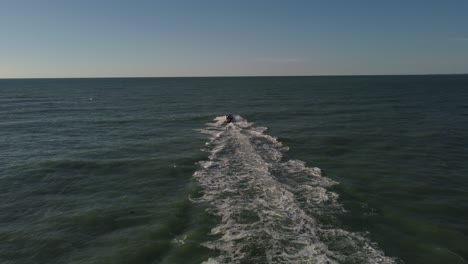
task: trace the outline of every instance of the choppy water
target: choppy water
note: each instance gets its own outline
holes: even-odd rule
[[[298,160],[282,160],[282,151],[287,150],[276,139],[263,133],[266,128],[255,128],[240,116],[236,116],[234,123],[224,124],[225,119],[221,116],[203,133],[212,134],[210,160],[201,164],[203,169],[194,173],[203,189],[204,196],[194,200],[200,202],[207,202],[215,207],[213,214],[220,216],[220,224],[211,230],[211,235],[220,235],[220,239],[203,244],[208,247],[223,252],[216,258],[211,258],[207,263],[342,263],[394,263],[384,255],[362,236],[347,232],[332,225],[335,221],[329,216],[342,210],[336,201],[337,195],[326,190],[335,183],[322,175],[319,168],[307,168],[303,162]]]
[[[468,138],[468,75],[450,76],[324,77],[107,79],[0,80],[0,263],[403,263],[466,263],[468,258]],[[223,125],[221,114],[236,113],[236,123]]]

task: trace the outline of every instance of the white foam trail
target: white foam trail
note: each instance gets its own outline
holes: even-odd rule
[[[304,162],[296,160],[282,161],[282,152],[287,149],[275,138],[263,133],[267,128],[255,127],[240,116],[235,116],[235,123],[224,124],[224,117],[216,117],[202,132],[212,136],[207,144],[210,149],[209,161],[200,162],[201,168],[194,175],[203,189],[203,196],[192,200],[210,204],[209,212],[220,217],[220,223],[211,230],[211,234],[217,236],[216,240],[204,243],[206,247],[220,251],[219,257],[209,259],[204,263],[394,263],[392,259],[385,256],[377,246],[360,234],[348,232],[332,225],[333,215],[343,209],[337,201],[337,195],[326,188],[336,183],[322,175],[319,168],[306,167]]]

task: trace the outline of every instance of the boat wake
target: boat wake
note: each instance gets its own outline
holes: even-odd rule
[[[208,259],[203,263],[394,263],[393,259],[386,257],[378,247],[362,234],[349,232],[338,228],[334,216],[338,211],[343,211],[342,207],[337,201],[338,195],[326,189],[336,183],[330,179],[322,176],[319,168],[307,167],[303,161],[295,160],[283,160],[282,153],[288,149],[274,138],[264,133],[266,128],[258,127],[239,116],[235,116],[235,122],[224,125],[224,117],[218,117],[201,131],[212,136],[206,147],[210,153],[209,160],[200,162],[201,168],[194,175],[202,189],[202,197],[190,199],[198,203],[208,203],[209,212],[220,217],[220,223],[210,231],[215,239],[202,245],[219,252],[218,256]]]

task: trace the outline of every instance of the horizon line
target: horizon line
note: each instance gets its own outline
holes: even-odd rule
[[[251,78],[274,77],[359,77],[400,76],[424,76],[433,75],[437,76],[444,75],[468,75],[468,71],[467,73],[430,73],[408,74],[335,74],[313,75],[231,75],[217,75],[195,76],[108,76],[86,77],[87,76],[79,77],[5,77],[7,78],[0,77],[0,80],[32,79],[120,79],[155,78]]]

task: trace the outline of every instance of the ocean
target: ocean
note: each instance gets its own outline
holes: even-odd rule
[[[420,76],[251,77],[46,79],[0,79],[0,263],[68,263],[72,264],[125,263],[356,263],[468,263],[468,75],[428,75]],[[235,122],[228,124],[223,123],[225,114],[234,114]]]

